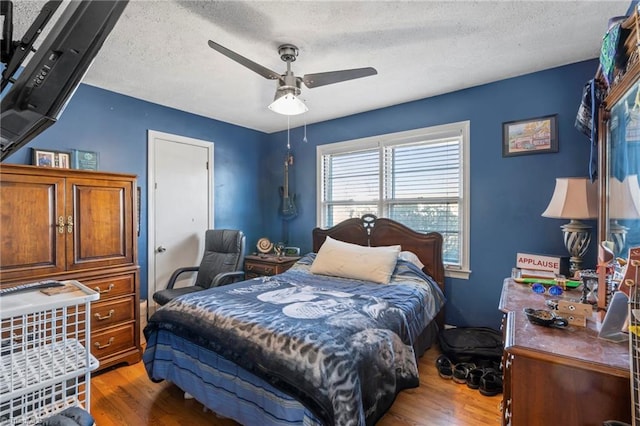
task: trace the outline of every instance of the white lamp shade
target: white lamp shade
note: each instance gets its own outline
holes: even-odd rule
[[[611,219],[636,219],[640,218],[640,188],[637,175],[629,175],[621,182],[615,177],[610,178],[609,183],[609,214]]]
[[[296,96],[292,93],[287,93],[278,98],[267,107],[277,113],[285,115],[296,115],[301,114],[308,111],[308,109],[304,102],[303,102]]]
[[[598,190],[597,183],[591,181],[587,178],[556,178],[556,185],[550,202],[546,209],[542,214],[542,217],[572,219],[595,219],[598,215]]]

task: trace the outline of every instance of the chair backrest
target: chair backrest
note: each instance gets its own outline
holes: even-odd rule
[[[220,273],[238,271],[243,269],[245,245],[246,238],[242,231],[227,229],[211,229],[206,231],[205,236],[205,245],[203,257],[200,265],[196,280],[196,285],[204,288],[209,288],[214,277]]]

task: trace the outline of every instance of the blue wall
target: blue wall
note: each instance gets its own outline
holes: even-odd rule
[[[232,228],[243,229],[249,241],[257,240],[263,233],[262,218],[256,214],[255,201],[260,198],[257,182],[261,155],[259,149],[265,149],[266,137],[263,133],[154,104],[87,85],[81,84],[58,122],[8,158],[6,163],[31,164],[31,147],[65,151],[76,149],[95,151],[99,153],[99,170],[136,174],[142,195],[141,206],[141,232],[138,241],[141,284],[141,297],[146,298],[148,277],[147,252],[147,131],[154,130],[214,142],[214,203],[215,207],[214,218],[216,228]]]
[[[510,275],[518,251],[567,255],[559,226],[568,221],[540,217],[552,195],[556,177],[588,176],[589,140],[573,127],[584,84],[594,76],[598,63],[592,60],[417,101],[307,126],[307,144],[301,143],[303,131],[300,127],[291,131],[292,149],[296,160],[290,174],[290,191],[295,192],[300,215],[289,223],[289,244],[302,247],[303,252],[311,250],[310,230],[316,225],[316,145],[467,120],[471,123],[470,177],[471,181],[471,274],[469,280],[446,278],[446,292],[449,300],[446,309],[446,322],[460,326],[481,325],[498,328],[501,316],[497,308],[503,280]],[[502,122],[543,116],[557,113],[559,130],[559,152],[502,158]],[[268,158],[273,174],[282,176],[281,166],[286,147],[286,131],[269,136],[276,149]],[[273,230],[281,229],[276,202],[267,200],[264,211],[272,213],[265,220]],[[593,240],[585,261],[585,267],[594,266],[596,253],[596,222],[586,221],[593,226]],[[263,182],[262,192],[274,192],[273,184]],[[278,240],[281,234],[275,233],[269,236]]]
[[[586,176],[590,142],[573,127],[583,83],[594,76],[598,61],[593,60],[502,81],[444,95],[307,126],[308,143],[302,143],[303,128],[291,129],[291,142],[296,161],[290,172],[291,188],[296,194],[300,215],[289,223],[289,244],[301,247],[303,252],[311,250],[311,229],[316,226],[316,145],[465,120],[471,121],[471,272],[470,280],[447,279],[447,323],[459,325],[485,325],[497,328],[501,319],[497,308],[503,279],[511,273],[517,251],[565,254],[559,227],[565,221],[540,217],[552,194],[556,176]],[[147,133],[149,129],[215,142],[215,227],[235,227],[243,229],[247,235],[248,250],[252,252],[258,237],[267,236],[274,242],[284,239],[282,224],[277,215],[287,137],[285,131],[270,135],[161,106],[82,84],[58,122],[8,159],[9,163],[30,164],[30,147],[59,150],[82,149],[100,152],[100,170],[137,174],[143,194],[139,243],[142,297],[147,296],[147,161]],[[502,122],[558,113],[560,153],[501,158]],[[595,264],[595,242],[591,243],[586,265]]]

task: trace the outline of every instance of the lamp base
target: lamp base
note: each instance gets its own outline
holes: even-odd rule
[[[613,251],[616,256],[620,256],[622,251],[626,245],[626,238],[627,232],[629,228],[625,226],[619,224],[617,220],[612,219],[609,226],[610,232],[610,239],[614,244]]]
[[[581,270],[583,261],[582,258],[586,252],[591,240],[591,229],[592,227],[583,223],[578,220],[573,219],[567,224],[561,226],[565,246],[570,255],[570,274],[573,277],[577,271]]]

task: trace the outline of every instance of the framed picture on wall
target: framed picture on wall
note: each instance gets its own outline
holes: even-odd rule
[[[558,152],[558,142],[557,115],[550,115],[546,116],[522,120],[512,121],[503,123],[503,132],[502,151],[503,157],[507,157],[532,154]]]
[[[32,164],[41,167],[66,168],[66,169],[70,168],[70,155],[68,152],[45,150],[40,149],[36,148],[32,148]]]

